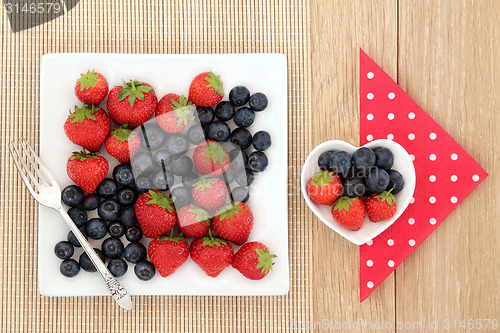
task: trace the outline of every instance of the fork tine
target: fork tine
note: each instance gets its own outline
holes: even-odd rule
[[[26,175],[24,171],[26,170],[26,173],[32,177],[30,173],[24,168],[23,167],[19,161],[22,161],[23,164],[26,165],[20,156],[19,152],[12,142],[9,145],[9,149],[13,160],[20,175],[24,183],[29,191],[36,200],[38,196],[38,195],[35,191]]]
[[[21,145],[29,158],[32,162],[33,166],[37,164],[31,159],[33,158],[38,164],[39,175],[41,175],[49,185],[50,186],[57,184],[54,178],[45,165],[42,161],[29,143],[25,138],[21,138],[22,143]],[[28,149],[31,153],[29,155],[27,151],[26,153],[25,144]]]
[[[39,189],[38,187],[45,183],[45,180],[41,177],[38,174],[36,165],[31,158],[27,155],[25,150],[20,151],[17,147],[15,147],[16,153],[18,157],[18,161],[20,162],[24,169],[25,173],[26,173],[37,188],[38,191]],[[27,164],[24,159],[23,156],[27,157],[29,163]],[[37,175],[39,176],[37,180]]]

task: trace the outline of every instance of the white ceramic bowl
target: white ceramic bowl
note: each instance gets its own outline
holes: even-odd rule
[[[394,164],[392,169],[399,171],[403,177],[405,182],[404,188],[400,192],[394,195],[397,201],[397,207],[396,214],[390,219],[374,223],[369,221],[367,216],[360,230],[356,231],[352,231],[342,227],[335,222],[331,214],[331,206],[319,205],[311,201],[308,195],[306,187],[308,181],[319,169],[317,161],[320,154],[328,150],[339,151],[345,151],[352,155],[358,147],[352,145],[343,141],[337,140],[328,141],[321,144],[311,151],[304,164],[301,176],[301,185],[302,193],[308,205],[317,217],[329,227],[350,241],[358,245],[364,244],[384,231],[398,219],[408,206],[413,195],[415,188],[416,179],[414,165],[407,151],[395,141],[385,140],[375,140],[363,146],[368,148],[385,147],[391,150],[394,155]]]

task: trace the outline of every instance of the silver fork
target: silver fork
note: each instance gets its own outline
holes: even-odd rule
[[[12,158],[22,179],[32,196],[41,204],[54,209],[59,212],[78,240],[101,275],[115,301],[123,308],[127,310],[132,310],[132,301],[130,296],[127,292],[110,272],[69,216],[61,203],[61,191],[59,186],[44,164],[34,150],[29,144],[26,139],[20,138],[18,145],[20,149],[11,141],[9,147]]]

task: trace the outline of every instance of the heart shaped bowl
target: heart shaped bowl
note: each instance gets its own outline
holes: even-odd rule
[[[381,139],[370,142],[363,146],[368,148],[385,147],[391,150],[394,156],[394,164],[392,168],[400,172],[403,177],[405,184],[403,189],[395,195],[397,203],[397,209],[395,214],[392,218],[375,223],[369,221],[367,215],[359,231],[352,231],[342,227],[335,222],[331,214],[331,206],[319,205],[311,201],[307,192],[306,186],[308,181],[314,174],[320,170],[317,162],[318,158],[323,152],[331,150],[336,151],[345,151],[352,155],[358,148],[346,142],[338,140],[333,140],[322,143],[312,150],[308,156],[303,167],[301,177],[301,185],[302,193],[309,207],[319,219],[329,227],[347,239],[355,244],[360,245],[364,244],[379,235],[395,222],[407,208],[411,200],[414,193],[416,181],[415,170],[413,163],[407,151],[399,144],[390,140]]]

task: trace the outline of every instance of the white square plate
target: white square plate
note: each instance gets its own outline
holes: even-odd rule
[[[232,267],[228,267],[215,279],[207,276],[190,258],[171,276],[163,278],[157,273],[151,281],[141,281],[135,275],[131,263],[126,274],[118,279],[131,295],[277,295],[289,293],[287,190],[287,62],[285,55],[279,54],[172,55],[92,54],[49,54],[42,57],[41,71],[40,150],[41,157],[62,188],[72,183],[66,173],[66,161],[73,151],[81,149],[66,138],[63,128],[69,109],[81,104],[74,94],[74,85],[80,74],[92,68],[106,76],[110,88],[122,84],[122,80],[136,79],[150,83],[154,88],[159,99],[169,92],[187,95],[191,79],[199,73],[211,70],[218,74],[223,81],[226,95],[223,100],[227,100],[230,89],[237,85],[246,85],[251,92],[261,91],[268,96],[269,104],[265,111],[257,113],[254,124],[249,127],[249,131],[267,130],[271,135],[273,144],[266,152],[270,164],[264,172],[256,176],[255,182],[250,186],[250,198],[248,202],[254,214],[254,227],[248,241],[257,240],[267,245],[272,253],[277,255],[273,269],[265,278],[259,281],[248,280]],[[56,211],[40,205],[39,214],[39,235],[38,268],[40,294],[47,296],[80,296],[109,294],[99,274],[81,271],[75,278],[66,278],[59,273],[60,260],[54,255],[53,248],[58,241],[66,240],[69,229]],[[111,163],[108,178],[117,162],[102,148],[101,153]],[[100,248],[101,241],[89,240],[93,246]],[[78,260],[82,248],[76,248],[74,258]],[[143,244],[147,246],[148,240],[143,239]],[[100,105],[105,107],[105,101]],[[235,251],[239,248],[233,245]]]

